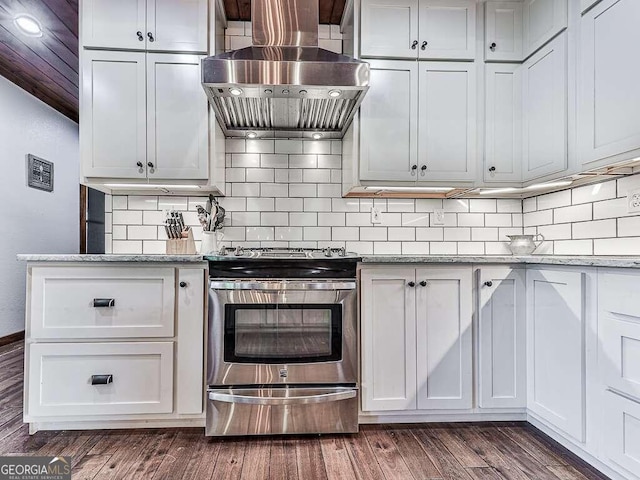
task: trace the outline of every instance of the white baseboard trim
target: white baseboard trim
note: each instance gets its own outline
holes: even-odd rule
[[[513,421],[527,421],[527,414],[524,412],[514,412],[500,413],[492,412],[490,413],[441,413],[427,414],[423,413],[409,414],[360,414],[359,419],[359,424],[382,424],[405,423],[467,422]]]
[[[205,427],[205,418],[195,418],[193,419],[144,420],[113,420],[91,421],[67,421],[45,422],[37,422],[29,423],[29,434],[32,435],[39,431],[52,430],[87,430],[110,429],[160,428]]]
[[[529,411],[527,415],[527,421],[533,426],[554,440],[599,471],[613,480],[631,480],[630,476],[621,474],[602,462],[584,449],[575,441],[569,438],[544,422]]]

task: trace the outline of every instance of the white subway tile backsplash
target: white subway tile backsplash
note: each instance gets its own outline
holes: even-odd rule
[[[579,187],[572,189],[572,203],[574,204],[588,203],[610,199],[615,198],[616,196],[616,181],[611,181]]]
[[[280,154],[264,154],[260,156],[261,160],[261,167],[266,168],[288,168],[288,155]]]
[[[381,226],[402,226],[402,213],[385,213],[380,214],[381,222]],[[369,216],[369,224],[370,222],[370,214]],[[361,215],[360,213],[355,215]]]
[[[318,141],[314,140],[304,140],[303,143],[303,153],[308,154],[324,154],[328,155],[331,154],[331,141],[321,140]]]
[[[522,214],[522,201],[519,199],[497,199],[497,213],[511,213]]]
[[[384,255],[401,254],[402,250],[402,244],[399,242],[374,242],[374,254],[380,255]]]
[[[265,226],[287,226],[289,223],[289,214],[285,212],[262,212],[258,224]]]
[[[289,184],[289,197],[297,197],[302,198],[317,197],[317,185],[313,184],[295,184],[291,183],[293,184]]]
[[[304,212],[331,212],[331,199],[327,198],[304,198]]]
[[[157,237],[157,226],[139,226],[131,225],[127,227],[127,239],[132,240],[155,240]]]
[[[125,210],[128,208],[127,203],[127,196],[115,195],[113,196],[112,197],[112,209],[115,210]]]
[[[290,181],[289,178],[289,170],[286,168],[276,168],[278,169],[274,169],[274,182],[277,183],[286,183]]]
[[[485,251],[484,243],[480,242],[459,242],[457,247],[457,251],[459,255],[484,255]]]
[[[246,241],[274,241],[274,227],[246,227]]]
[[[360,229],[356,227],[332,227],[331,233],[331,237],[333,240],[344,241],[358,241],[360,238],[359,231]]]
[[[553,210],[543,210],[541,211],[535,211],[523,214],[523,221],[525,227],[542,225],[553,224]]]
[[[318,226],[322,226],[343,227],[346,225],[345,220],[345,213],[331,213],[320,212],[318,215]],[[354,240],[350,238],[349,240]]]
[[[245,139],[233,139],[229,138],[231,139],[226,139],[225,144],[225,154],[236,153],[246,153],[246,148]]]
[[[483,227],[485,224],[485,215],[482,213],[459,213],[457,216],[458,222],[458,226],[471,227]]]
[[[233,212],[231,215],[231,226],[251,226],[260,225],[260,212]]]
[[[260,183],[234,183],[231,190],[233,197],[260,197]]]
[[[628,190],[634,190],[640,188],[640,175],[634,175],[632,176],[624,177],[617,180],[617,197],[626,197]]]
[[[537,210],[543,210],[557,208],[571,205],[571,199],[572,197],[571,190],[566,190],[543,195],[537,197]]]
[[[412,199],[387,199],[387,212],[414,212],[414,205],[415,201]]]
[[[593,209],[592,204],[582,204],[573,206],[558,208],[554,209],[554,223],[568,223],[573,222],[588,221],[593,219]]]
[[[494,241],[498,241],[498,228],[493,228],[478,227],[474,228],[471,228],[471,240],[475,242]]]
[[[142,241],[138,240],[134,241],[124,240],[112,240],[112,254],[142,254]]]
[[[453,212],[462,213],[469,212],[469,200],[465,199],[447,199],[443,201],[443,207],[445,212]]]
[[[573,223],[572,226],[572,239],[604,238],[620,236],[625,236],[621,234],[617,234],[616,223],[616,219],[609,219],[603,220]],[[640,237],[640,230],[638,234]]]
[[[340,199],[341,195],[341,185],[335,184],[317,184],[317,193],[319,197],[327,197],[335,199]]]
[[[485,254],[490,255],[510,255],[511,253],[508,247],[506,242],[487,242],[484,244],[485,248]]]
[[[105,233],[112,233],[112,228],[113,224],[112,217],[112,213],[105,213]]]
[[[275,140],[268,140],[250,139],[246,139],[246,153],[272,154],[274,153],[275,144]]]
[[[303,183],[331,183],[331,171],[326,169],[303,169]]]
[[[498,213],[494,214],[485,214],[485,225],[488,227],[508,227],[512,226],[512,214],[508,213]]]
[[[403,227],[389,227],[387,233],[389,241],[415,241],[415,228]]]
[[[112,220],[114,225],[142,225],[142,211],[126,210],[114,210]]]
[[[537,209],[536,204],[537,206],[536,197],[530,197],[523,200],[522,205],[523,213],[527,213],[535,211]]]
[[[332,204],[332,211],[337,212],[360,212],[360,203],[359,199],[355,198],[334,198],[331,200]],[[326,196],[320,194],[320,184],[318,187],[318,195],[321,197]]]
[[[246,169],[242,168],[227,168],[225,173],[226,177],[226,181],[232,183],[241,183],[245,182],[246,178]]]
[[[279,212],[292,212],[303,211],[303,198],[277,198],[275,202],[275,210]]]
[[[640,237],[640,216],[632,216],[634,217],[618,218],[617,221],[617,237]]]
[[[311,226],[307,227],[303,227],[303,240],[313,240],[317,241],[324,240],[331,240],[331,227],[316,227]]]
[[[104,197],[105,207],[105,213],[111,213],[113,209],[113,202],[112,195],[107,194],[106,193]]]
[[[113,225],[112,228],[112,239],[115,240],[126,240],[127,238],[127,226],[125,225]]]
[[[297,169],[291,168],[287,171],[289,172],[288,177],[288,182],[291,183],[300,183],[300,185],[303,181],[303,170],[301,169]]]
[[[429,213],[402,213],[401,220],[402,218],[402,225],[406,227],[428,227],[429,223]]]
[[[318,47],[337,53],[342,53],[342,41],[340,40],[318,39]]]
[[[430,254],[435,255],[453,255],[457,254],[457,243],[453,242],[430,242]]]
[[[274,169],[264,168],[246,168],[246,182],[261,182],[274,183]]]
[[[544,239],[548,241],[553,240],[563,240],[572,238],[572,227],[570,223],[564,224],[548,225],[536,227],[539,234],[543,235]]]
[[[619,256],[624,255],[640,255],[640,238],[627,237],[627,238],[594,239],[594,248],[593,255],[615,255]]]
[[[302,140],[275,140],[275,153],[284,154],[302,154],[303,151]]]
[[[150,240],[143,240],[143,249],[142,253],[146,255],[165,254],[166,252],[166,244],[164,241]]]
[[[303,237],[302,234],[302,227],[294,226],[296,227],[275,227],[275,239],[279,241],[301,241]]]
[[[506,235],[520,235],[524,233],[522,227],[514,227],[510,228],[498,228],[498,241],[508,242],[511,240]],[[531,227],[534,229],[537,227]]]
[[[247,198],[246,201],[246,211],[251,212],[267,212],[275,210],[275,198],[265,198],[259,197],[257,198]],[[226,208],[226,202],[227,198],[223,200],[224,208]],[[244,201],[245,199],[238,199]]]
[[[444,227],[433,227],[429,228],[416,228],[416,241],[430,241],[439,242],[443,241],[444,237]]]
[[[432,212],[436,209],[443,209],[443,200],[439,199],[416,199],[415,204],[415,212]]]
[[[413,242],[403,242],[401,247],[403,255],[429,255],[429,242],[419,242],[415,241]]]
[[[469,202],[469,212],[495,213],[497,210],[497,203],[496,199],[470,199]]]
[[[318,168],[325,169],[341,169],[341,155],[327,155],[318,155],[317,160],[317,164]]]
[[[460,227],[458,228],[448,228],[444,229],[444,241],[471,241],[471,229],[467,227]]]
[[[243,153],[239,154],[231,154],[231,166],[235,168],[256,168],[260,167],[260,155],[257,153]]]
[[[288,184],[262,183],[260,189],[260,196],[265,197],[288,197]]]
[[[158,198],[153,196],[128,196],[128,210],[158,210]]]
[[[387,241],[387,227],[360,227],[360,240],[365,241]]]
[[[373,248],[374,242],[361,241],[357,242],[351,242],[347,241],[345,246],[348,251],[356,252],[361,255],[369,255],[373,254]]]
[[[314,226],[318,224],[317,213],[289,213],[289,224],[292,226]]]
[[[289,155],[289,168],[312,169],[317,168],[317,155],[308,154],[306,155]]]
[[[346,213],[346,224],[352,226],[371,226],[371,215],[368,213],[354,213],[348,212],[350,213]]]
[[[554,255],[593,255],[593,241],[589,239],[583,240],[562,240],[554,241]]]
[[[593,219],[596,220],[600,219],[621,217],[629,215],[627,206],[626,197],[613,199],[593,203]]]

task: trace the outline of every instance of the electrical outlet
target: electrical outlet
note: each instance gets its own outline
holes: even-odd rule
[[[445,223],[445,214],[444,209],[434,209],[433,216],[433,225],[444,225]]]
[[[374,224],[380,224],[382,220],[381,219],[381,214],[380,209],[375,207],[371,207],[371,223]]]
[[[628,191],[627,196],[628,213],[640,213],[640,189],[635,189],[637,190],[632,190]]]

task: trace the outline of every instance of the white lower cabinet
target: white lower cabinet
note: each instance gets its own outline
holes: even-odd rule
[[[472,334],[471,330],[472,308],[471,267],[425,268],[401,267],[374,267],[361,269],[362,358],[362,411],[396,411],[470,408],[472,404]]]
[[[507,267],[484,267],[477,270],[478,362],[478,382],[479,388],[478,399],[480,408],[525,408],[527,403],[526,380],[526,353],[525,270]]]
[[[636,478],[640,478],[640,402],[617,394],[608,390],[605,394],[603,409],[604,413],[604,423],[602,445],[603,445],[604,461],[610,463],[627,478],[631,478],[626,472],[632,473]]]
[[[565,271],[529,269],[527,273],[527,358],[528,409],[542,419],[580,442],[585,442],[585,317],[583,308],[584,275],[578,271]]]

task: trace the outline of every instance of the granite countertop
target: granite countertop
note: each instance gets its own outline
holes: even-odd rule
[[[153,255],[131,254],[124,254],[120,255],[116,254],[18,254],[17,259],[21,261],[36,262],[145,262],[152,263],[156,262],[173,263],[191,263],[204,262],[203,255],[169,255],[159,254]]]
[[[599,256],[576,256],[542,255],[515,256],[509,255],[453,255],[362,255],[362,263],[367,264],[402,263],[462,264],[514,264],[584,266],[607,267],[640,268],[640,256],[617,257]]]

